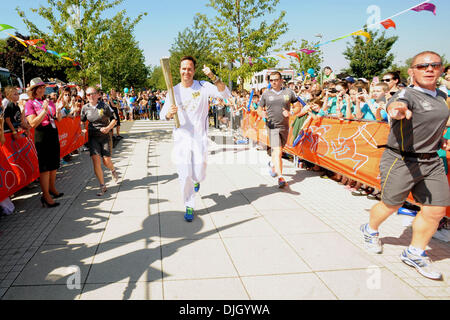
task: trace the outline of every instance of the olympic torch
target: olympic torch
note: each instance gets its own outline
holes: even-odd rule
[[[162,70],[167,88],[168,94],[168,98],[171,105],[176,105],[174,93],[173,89],[173,85],[171,73],[169,57],[162,57],[160,60],[160,65],[161,63]],[[179,128],[180,126],[178,115],[177,112],[174,116],[175,124],[176,128]]]

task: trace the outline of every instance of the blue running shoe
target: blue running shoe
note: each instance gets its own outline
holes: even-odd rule
[[[195,183],[194,186],[194,191],[197,192],[199,191],[200,187],[200,183]]]
[[[400,257],[403,262],[408,265],[413,267],[422,275],[427,278],[435,280],[443,280],[442,274],[438,271],[433,269],[431,259],[427,256],[425,252],[421,255],[417,255],[410,252],[407,247],[402,253]]]
[[[366,228],[368,224],[367,223],[360,226],[361,233],[362,231],[365,248],[372,253],[381,254],[383,250],[381,242],[379,238],[379,233],[369,233]]]
[[[269,161],[268,164],[269,170],[269,174],[273,177],[277,177],[277,173],[275,171],[273,166],[272,165],[271,161]]]
[[[184,217],[187,222],[192,222],[194,218],[194,212],[193,208],[189,207],[186,207],[186,212],[184,216]]]

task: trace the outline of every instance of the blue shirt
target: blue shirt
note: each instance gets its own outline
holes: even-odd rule
[[[363,120],[368,120],[372,121],[376,120],[376,115],[373,114],[368,104],[366,102],[362,108],[361,107],[361,111],[363,114]],[[375,100],[373,99],[371,99],[371,103],[374,104],[375,102]]]

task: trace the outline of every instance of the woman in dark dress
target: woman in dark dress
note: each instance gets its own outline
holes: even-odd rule
[[[52,101],[44,100],[45,90],[46,84],[39,78],[35,78],[31,80],[28,90],[28,94],[30,98],[25,105],[25,115],[30,126],[35,129],[35,146],[37,151],[39,164],[40,176],[40,184],[43,195],[41,198],[41,202],[44,207],[55,207],[60,204],[54,201],[52,197],[57,198],[61,197],[64,193],[59,193],[56,189],[55,185],[56,177],[56,171],[60,166],[60,148],[58,132],[55,122],[61,120],[61,112],[56,107]]]

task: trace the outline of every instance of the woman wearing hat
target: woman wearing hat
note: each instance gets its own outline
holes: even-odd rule
[[[56,180],[56,171],[60,165],[60,148],[58,131],[54,120],[61,121],[61,114],[52,101],[48,100],[44,100],[45,90],[46,84],[39,78],[33,78],[27,91],[29,98],[25,106],[25,115],[30,126],[35,129],[35,146],[37,150],[40,174],[40,184],[43,195],[41,198],[41,202],[44,207],[55,207],[60,204],[52,199],[58,198],[64,195],[56,190],[55,182]]]

